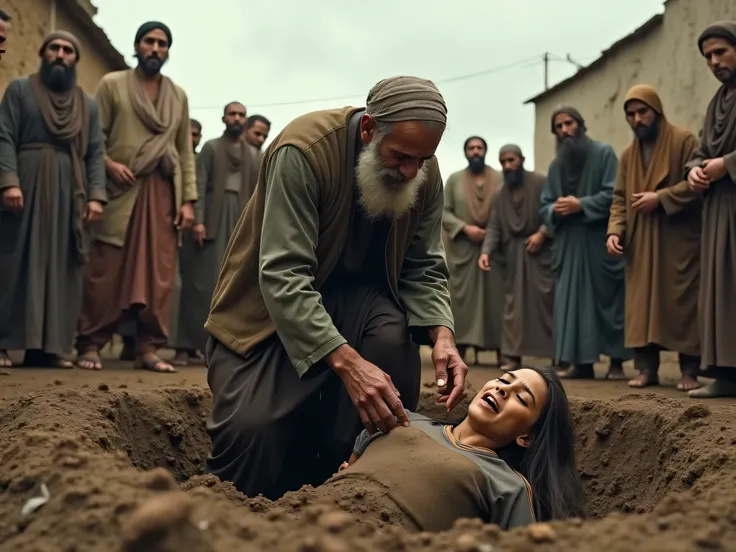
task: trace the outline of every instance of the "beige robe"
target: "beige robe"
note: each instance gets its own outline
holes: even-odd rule
[[[504,299],[503,273],[500,265],[494,263],[491,272],[480,271],[477,263],[481,253],[482,243],[472,243],[462,230],[467,223],[485,227],[487,219],[482,222],[472,220],[470,207],[463,179],[464,170],[451,174],[445,184],[444,196],[443,229],[446,235],[446,253],[448,266],[450,273],[450,289],[455,326],[456,342],[460,345],[472,346],[489,350],[499,349],[501,344],[501,333]],[[495,179],[490,186],[486,186],[484,193],[492,195],[501,187],[501,176],[494,172]]]

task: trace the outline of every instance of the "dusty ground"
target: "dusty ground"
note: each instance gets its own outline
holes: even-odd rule
[[[133,371],[127,363],[109,361],[104,372],[15,369],[0,377],[0,549],[18,551],[149,551],[270,550],[335,552],[353,550],[448,550],[487,552],[494,550],[588,550],[605,546],[608,550],[729,550],[736,537],[736,406],[730,401],[697,402],[684,397],[671,387],[633,392],[622,382],[571,382],[568,386],[578,433],[578,464],[584,480],[591,520],[549,524],[505,533],[472,521],[460,521],[454,530],[443,534],[410,534],[400,526],[402,517],[382,502],[380,489],[339,488],[328,496],[318,488],[291,493],[276,503],[240,495],[229,485],[199,474],[209,444],[203,425],[211,402],[203,367],[188,367],[173,375]],[[489,368],[471,367],[470,383],[476,387],[499,373]],[[21,513],[30,498],[41,495],[43,483],[51,498],[34,513]],[[425,387],[421,411],[436,415],[431,387]],[[676,381],[677,366],[667,362],[661,371],[666,383]],[[432,373],[428,369],[424,381],[431,381]]]

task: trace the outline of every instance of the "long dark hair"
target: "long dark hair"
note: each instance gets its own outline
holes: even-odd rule
[[[582,486],[576,467],[574,446],[575,442],[574,428],[567,396],[561,381],[554,371],[530,366],[523,366],[537,372],[545,379],[548,388],[546,401],[539,418],[531,430],[533,438],[529,447],[521,447],[515,443],[494,451],[510,466],[523,475],[529,482],[533,491],[536,517],[541,521],[585,516]]]

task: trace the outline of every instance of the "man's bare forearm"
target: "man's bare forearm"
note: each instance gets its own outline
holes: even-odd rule
[[[436,344],[439,341],[443,341],[448,340],[454,343],[454,334],[451,329],[445,326],[435,326],[428,329],[428,333],[432,342]]]

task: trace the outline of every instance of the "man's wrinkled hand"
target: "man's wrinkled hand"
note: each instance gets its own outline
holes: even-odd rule
[[[485,238],[485,230],[479,226],[473,225],[466,225],[463,227],[463,231],[470,240],[470,241],[474,243],[479,244],[483,242]]]
[[[104,208],[101,202],[93,200],[87,203],[84,216],[84,223],[90,224],[99,221],[102,217],[103,212]]]
[[[701,167],[694,167],[689,171],[687,180],[690,190],[694,192],[702,192],[708,189],[710,185],[710,180]]]
[[[582,206],[581,202],[577,197],[571,196],[565,196],[567,197],[558,198],[553,207],[553,212],[558,215],[566,216],[582,211]]]
[[[191,232],[193,240],[200,246],[202,246],[204,242],[206,235],[206,228],[203,224],[199,223],[200,224],[195,224],[192,228]]]
[[[24,206],[24,200],[22,190],[18,187],[11,187],[3,190],[2,197],[2,201],[3,205],[7,210],[16,212],[22,210]]]
[[[328,355],[327,362],[340,377],[351,400],[358,410],[360,418],[366,430],[372,434],[378,430],[387,433],[399,425],[409,426],[409,419],[400,399],[400,394],[394,385],[389,375],[376,366],[361,357],[347,345],[343,345]],[[347,348],[351,353],[349,360],[345,362],[339,358]]]
[[[608,254],[618,256],[623,255],[623,248],[620,243],[620,236],[613,234],[608,237],[606,244]]]
[[[467,395],[465,384],[468,368],[457,350],[452,333],[448,330],[436,338],[432,353],[432,360],[436,374],[436,382],[440,396],[438,402],[445,403],[448,412],[452,411]]]
[[[182,204],[175,220],[175,225],[178,230],[185,230],[191,228],[194,220],[194,210],[193,205],[189,202],[185,202],[187,203]]]
[[[705,175],[711,182],[716,181],[724,177],[728,174],[727,168],[723,157],[712,159],[704,161],[703,172]]]
[[[632,194],[632,201],[631,206],[633,210],[645,213],[651,213],[659,207],[660,203],[660,199],[657,193],[649,191],[651,192],[641,192]]]
[[[490,272],[490,257],[488,254],[484,253],[482,254],[481,254],[478,261],[478,265],[479,269],[483,271]]]
[[[539,231],[527,238],[525,243],[527,252],[531,254],[534,254],[538,252],[545,240],[545,235]]]

